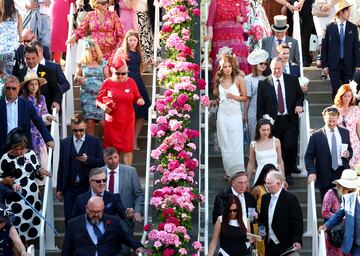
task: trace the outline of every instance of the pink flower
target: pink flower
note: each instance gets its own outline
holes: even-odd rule
[[[199,241],[196,241],[192,243],[193,248],[198,251],[200,250],[202,245],[201,244]]]
[[[166,256],[171,256],[175,253],[173,249],[171,249],[167,248],[166,250],[165,248],[163,255]]]
[[[192,11],[195,16],[200,16],[200,11],[197,7],[196,9],[192,9],[194,10]]]
[[[172,208],[165,208],[162,215],[163,215],[164,218],[173,217],[174,215],[174,209]]]
[[[151,225],[150,224],[146,224],[144,227],[144,231],[146,232],[150,230]]]
[[[168,169],[171,170],[172,170],[178,167],[179,165],[179,164],[178,160],[170,160],[168,163]]]
[[[202,105],[207,106],[209,106],[210,101],[209,100],[208,96],[204,95],[202,95],[200,100],[201,100]]]
[[[177,99],[177,103],[181,106],[185,104],[187,102],[188,98],[189,97],[185,94],[180,94]]]
[[[158,248],[162,246],[162,243],[159,241],[155,241],[154,245],[157,249]]]
[[[197,81],[197,85],[200,90],[204,90],[206,87],[206,83],[204,79],[198,79]]]
[[[183,255],[187,255],[187,250],[184,248],[180,248],[179,251],[180,254]]]
[[[170,26],[164,25],[161,30],[161,32],[166,33],[172,33],[173,30],[172,29]]]

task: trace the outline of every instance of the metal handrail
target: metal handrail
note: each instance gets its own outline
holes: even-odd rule
[[[318,242],[318,234],[317,217],[316,206],[315,187],[315,183],[316,182],[312,181],[308,184],[307,201],[307,229],[304,235],[305,236],[313,237],[312,238],[312,255],[314,256],[318,256],[319,245]]]
[[[45,185],[43,202],[42,206],[41,213],[47,220],[51,225],[54,225],[53,197],[53,188],[52,181],[49,177],[45,177]],[[45,250],[57,250],[55,243],[55,239],[54,232],[46,226],[44,219],[41,219],[40,225],[39,246],[39,256],[45,256]],[[50,147],[48,151],[48,155],[47,170],[53,174],[54,167],[58,164],[58,160],[59,134],[59,123],[52,120],[50,133],[57,147],[55,147],[57,154]],[[53,107],[52,115],[56,117],[56,120],[58,120],[58,115],[57,110]]]
[[[307,175],[304,158],[306,153],[307,147],[310,137],[310,123],[309,108],[309,104],[307,100],[304,100],[303,106],[304,112],[300,114],[299,136],[300,140],[300,144],[299,149],[300,147],[299,154],[299,165],[301,172],[301,176],[307,176]]]
[[[31,256],[35,256],[35,247],[32,243],[27,249],[27,254],[28,252]]]
[[[325,235],[324,230],[321,230],[319,234],[319,249],[318,253],[320,253],[317,255],[322,256],[327,256],[326,252],[326,248]]]
[[[157,68],[154,64],[153,69],[152,86],[151,101],[151,105],[148,110],[148,114],[149,118],[148,117],[147,134],[147,141],[146,162],[146,166],[145,189],[145,193],[144,216],[144,225],[148,224],[149,220],[149,212],[150,190],[150,176],[153,175],[150,171],[151,163],[151,142],[152,138],[151,133],[152,118],[155,111],[156,92],[157,80]],[[154,0],[155,12],[154,35],[154,44],[153,55],[154,61],[157,61],[157,55],[159,44],[159,23],[160,11],[159,2],[156,0]],[[144,245],[146,238],[146,234],[144,231],[141,241]]]

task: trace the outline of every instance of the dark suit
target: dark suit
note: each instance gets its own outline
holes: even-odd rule
[[[67,228],[63,244],[62,251],[62,256],[86,256],[93,255],[97,252],[99,256],[104,256],[117,255],[121,248],[121,244],[124,243],[135,250],[140,247],[142,247],[141,243],[128,237],[128,234],[124,232],[120,225],[119,217],[103,214],[103,220],[105,228],[105,233],[100,238],[97,244],[94,243],[89,234],[86,227],[86,219],[85,215],[81,215],[70,220],[69,224]]]
[[[77,160],[76,159],[77,154],[74,147],[73,138],[73,134],[64,139],[60,143],[60,156],[58,169],[57,186],[57,192],[62,192],[64,199],[65,222],[67,223],[71,216],[75,200],[77,196],[86,192],[89,188],[89,173],[91,169],[103,166],[104,164],[101,144],[98,138],[90,135],[86,135],[85,139],[78,153],[81,154],[86,153],[88,160],[84,163]],[[75,183],[77,174],[81,180]]]
[[[302,243],[303,227],[303,217],[302,210],[299,203],[297,197],[283,189],[282,190],[279,195],[275,208],[273,216],[272,224],[271,226],[277,239],[281,242],[276,246],[278,250],[276,252],[272,247],[268,241],[268,237],[266,237],[266,256],[278,256],[287,249],[291,247],[295,242]],[[262,196],[261,210],[259,217],[259,223],[266,227],[266,234],[269,235],[269,216],[268,216],[270,200],[271,200],[271,195],[272,194],[268,193]]]
[[[38,67],[37,71],[37,75],[46,79],[47,83],[42,86],[41,87],[41,94],[44,95],[49,113],[53,112],[52,111],[52,103],[55,102],[59,103],[59,105],[61,105],[62,99],[62,93],[60,88],[57,82],[55,71],[43,65],[39,64]],[[18,76],[20,82],[24,81],[24,78],[27,73],[28,69],[27,66],[19,71]]]
[[[60,64],[47,60],[45,60],[45,66],[48,67],[54,71],[55,71],[57,81],[58,85],[63,93],[64,93],[70,89],[70,85],[65,76],[61,68]]]
[[[290,68],[289,72],[290,71],[289,75],[291,75],[297,78],[301,77],[300,76],[300,70],[299,66],[294,63],[289,63],[289,70]],[[285,69],[284,72],[285,74]]]
[[[215,199],[213,211],[212,216],[213,220],[213,224],[215,224],[218,217],[223,215],[227,201],[227,196],[231,194],[233,194],[232,191],[231,187],[226,189],[217,195]],[[245,192],[244,194],[247,212],[246,211],[246,215],[248,211],[248,208],[256,208],[256,201],[253,195],[248,192]]]
[[[349,82],[353,75],[356,67],[360,67],[360,58],[358,32],[356,25],[346,20],[345,30],[344,49],[344,58],[340,60],[340,39],[338,26],[336,22],[333,22],[328,25],[326,29],[324,38],[322,42],[321,57],[322,67],[328,67],[331,81],[333,97],[335,96],[338,89],[342,84]]]
[[[104,213],[111,215],[117,215],[123,219],[125,219],[126,210],[123,205],[119,194],[114,194],[108,191],[104,191],[103,198],[104,204],[105,206]],[[74,204],[73,210],[72,213],[72,218],[82,215],[86,213],[85,207],[88,201],[91,197],[93,192],[89,191],[78,196]]]
[[[53,140],[42,119],[37,113],[32,103],[31,102],[20,97],[18,97],[18,127],[22,127],[25,131],[25,135],[28,141],[28,147],[32,149],[31,121],[33,122],[43,138],[46,143]],[[1,146],[1,150],[0,154],[3,155],[8,149],[5,148],[5,143],[7,135],[7,118],[6,103],[5,98],[0,100],[0,109],[3,111],[0,111],[0,140],[2,141]]]
[[[326,191],[333,186],[332,182],[336,179],[339,179],[343,170],[349,168],[349,161],[351,158],[353,153],[349,136],[349,130],[339,127],[338,128],[341,137],[342,143],[348,144],[348,150],[350,155],[348,159],[342,158],[343,165],[339,166],[337,170],[332,170],[331,152],[327,138],[325,128],[323,127],[312,134],[309,141],[306,152],[305,157],[305,163],[308,174],[317,174],[316,183],[317,187],[319,187],[322,199],[326,192]]]
[[[299,106],[303,106],[304,95],[301,89],[297,78],[283,73],[285,92],[282,92],[285,96],[288,115],[278,115],[278,104],[275,86],[271,75],[266,78],[265,80],[259,81],[257,97],[257,120],[261,119],[266,114],[273,118],[275,122],[273,128],[273,135],[281,140],[282,156],[285,167],[285,173],[289,176],[296,168],[298,128],[298,116],[295,112],[295,107]]]
[[[18,76],[19,71],[25,67],[26,67],[26,65],[24,57],[24,45],[22,44],[20,44],[18,48],[15,52],[15,65],[14,65],[12,74],[16,76]],[[49,47],[45,46],[43,46],[43,55],[46,60],[50,60],[50,51]]]

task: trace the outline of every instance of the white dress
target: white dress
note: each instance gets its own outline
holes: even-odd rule
[[[257,142],[252,140],[251,145],[254,149],[256,158],[257,166],[257,167],[254,180],[254,184],[255,184],[260,174],[263,167],[267,164],[272,164],[275,166],[279,165],[278,164],[277,153],[276,148],[275,137],[272,138],[273,142],[273,148],[266,150],[257,150],[256,143]]]
[[[226,98],[226,93],[230,93],[237,96],[240,96],[240,93],[235,83],[233,83],[228,89],[224,89],[220,83],[219,88],[219,97],[220,101],[219,106],[217,117],[217,131],[219,146],[221,151],[223,164],[226,174],[226,175],[230,176],[235,173],[239,171],[244,171],[243,140],[243,127],[241,107],[240,103],[241,102]]]

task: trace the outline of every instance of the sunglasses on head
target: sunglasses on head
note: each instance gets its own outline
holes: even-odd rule
[[[82,128],[83,129],[73,129],[71,130],[75,133],[76,132],[83,132],[86,130]]]
[[[108,1],[100,1],[96,3],[103,5],[106,5],[110,2]]]
[[[230,214],[232,212],[237,213],[238,211],[238,209],[229,209]]]
[[[102,183],[106,183],[107,179],[101,179],[97,180],[93,179],[90,181],[93,181],[97,183],[98,184],[100,184],[102,181]]]
[[[127,74],[127,72],[117,72],[117,71],[113,73],[117,76],[123,75],[122,76],[128,75]]]
[[[4,88],[9,91],[9,90],[13,90],[13,91],[17,90],[17,87],[13,87],[7,86]]]

